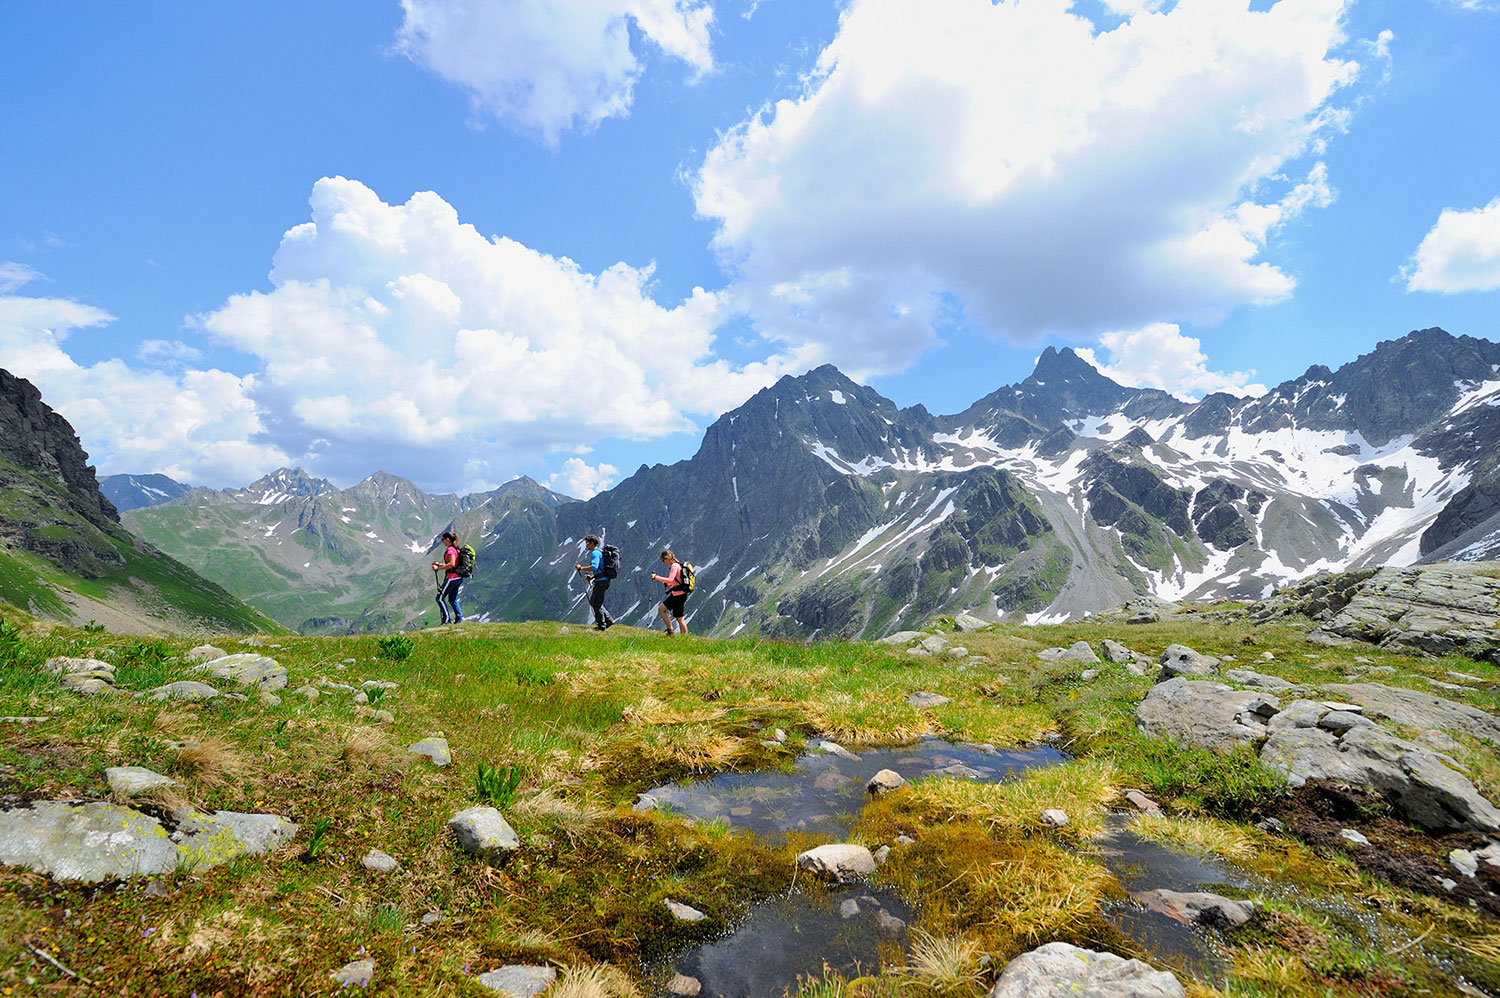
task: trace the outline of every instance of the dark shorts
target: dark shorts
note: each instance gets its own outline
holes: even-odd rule
[[[680,618],[684,616],[684,611],[685,605],[688,595],[685,591],[668,595],[661,603],[673,617]]]

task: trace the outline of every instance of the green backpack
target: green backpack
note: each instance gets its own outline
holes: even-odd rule
[[[467,579],[473,576],[476,563],[476,553],[471,545],[465,544],[459,548],[457,560],[454,571],[459,577]]]

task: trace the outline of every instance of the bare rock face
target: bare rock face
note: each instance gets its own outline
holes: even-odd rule
[[[1225,749],[1242,743],[1257,745],[1270,735],[1266,722],[1280,710],[1280,702],[1276,697],[1255,690],[1237,691],[1222,684],[1177,678],[1157,684],[1136,709],[1137,727],[1143,734],[1171,737],[1192,745],[1213,749]]]
[[[1008,964],[990,993],[989,998],[1042,998],[1046,996],[1067,996],[1071,998],[1185,998],[1185,990],[1171,973],[1157,970],[1138,960],[1126,959],[1115,954],[1084,949],[1063,942],[1053,942],[1017,957]]]
[[[1326,689],[1364,707],[1366,714],[1413,727],[1460,732],[1500,743],[1500,719],[1479,709],[1429,694],[1371,683],[1328,685]]]
[[[166,873],[178,868],[179,850],[158,820],[122,806],[99,802],[76,805],[66,802],[41,802],[28,807],[18,807],[0,813],[0,863],[28,868],[64,881],[98,882],[135,876]]]

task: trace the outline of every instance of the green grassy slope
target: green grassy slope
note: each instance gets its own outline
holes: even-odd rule
[[[929,733],[1009,747],[1056,733],[1071,760],[1002,785],[936,775],[867,807],[850,838],[873,845],[910,835],[874,877],[916,907],[915,924],[949,955],[947,970],[892,942],[884,975],[808,987],[807,996],[981,998],[1009,957],[1054,939],[1164,962],[1112,927],[1100,906],[1124,899],[1093,843],[1126,788],[1140,788],[1165,805],[1168,817],[1137,822],[1137,834],[1242,867],[1261,916],[1250,928],[1213,938],[1225,964],[1223,983],[1188,981],[1191,998],[1461,993],[1457,980],[1500,989],[1495,925],[1459,899],[1401,888],[1358,866],[1360,853],[1254,827],[1297,801],[1248,754],[1213,755],[1138,735],[1131,711],[1153,682],[1111,665],[1084,682],[1081,663],[1038,663],[1040,647],[1113,637],[1151,656],[1177,641],[1214,655],[1275,655],[1263,668],[1298,683],[1335,682],[1361,656],[1397,670],[1386,682],[1419,688],[1453,668],[1482,677],[1475,689],[1450,694],[1491,712],[1500,707],[1500,667],[1456,658],[1440,661],[1357,648],[1311,648],[1301,628],[1204,613],[1128,629],[1095,624],[995,628],[955,638],[985,658],[964,666],[867,643],[670,639],[622,626],[602,635],[554,624],[468,625],[400,637],[278,637],[263,649],[288,667],[292,685],[384,679],[400,685],[380,703],[395,719],[382,724],[347,694],[327,689],[313,702],[285,690],[280,705],[227,701],[156,704],[121,696],[86,698],[62,692],[40,665],[50,654],[110,654],[126,690],[189,676],[185,640],[141,641],[38,626],[0,627],[0,716],[50,715],[44,727],[0,727],[0,794],[29,799],[102,799],[104,766],[145,765],[182,781],[162,802],[286,815],[303,825],[296,842],[278,853],[160,878],[154,892],[74,887],[0,867],[0,988],[64,991],[77,986],[34,955],[33,946],[120,994],[327,994],[330,971],[365,955],[376,960],[370,995],[482,996],[473,975],[513,962],[557,965],[572,998],[624,998],[659,988],[639,980],[654,957],[733,929],[754,901],[791,888],[794,853],[814,841],[798,834],[782,847],[669,813],[634,813],[636,794],[664,780],[731,769],[782,768],[818,736],[853,747],[912,740]],[[493,869],[457,851],[444,825],[451,812],[475,804],[478,763],[518,767],[522,783],[504,810],[523,846],[507,865]],[[1448,845],[1399,824],[1377,800],[1347,819],[1386,847],[1442,860]],[[1455,757],[1490,796],[1500,793],[1496,748],[1462,736]],[[455,761],[442,770],[407,755],[406,746],[436,731],[447,735]],[[370,847],[395,855],[403,871],[382,877],[359,865]],[[671,897],[709,913],[703,924],[676,923],[661,903]],[[927,711],[905,703],[916,689],[943,694],[952,702]],[[1066,809],[1073,821],[1055,830],[1039,820],[1043,807]],[[309,830],[326,819],[326,849],[308,858]],[[789,733],[786,747],[764,744],[775,727]]]

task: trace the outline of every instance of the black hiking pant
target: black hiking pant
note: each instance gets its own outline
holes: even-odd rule
[[[614,620],[604,607],[604,600],[611,581],[607,578],[597,577],[592,580],[590,589],[588,602],[593,614],[595,626],[603,628],[613,624]]]
[[[443,624],[462,622],[462,614],[459,601],[460,591],[463,578],[446,579],[437,596],[437,602],[440,610],[441,620]]]

